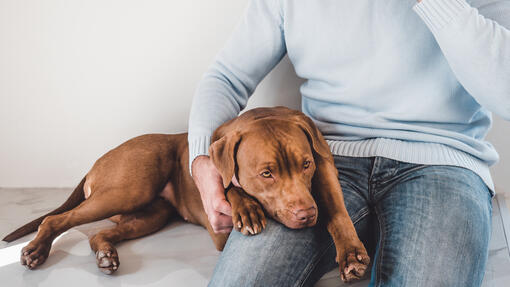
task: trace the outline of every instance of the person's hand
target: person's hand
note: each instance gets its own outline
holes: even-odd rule
[[[231,216],[232,212],[231,206],[225,197],[223,185],[221,176],[210,158],[202,155],[195,158],[192,163],[192,173],[194,181],[200,193],[203,205],[209,221],[215,233],[229,233],[232,229],[233,225]]]

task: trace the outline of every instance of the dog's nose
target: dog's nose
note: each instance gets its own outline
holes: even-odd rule
[[[300,209],[293,212],[294,215],[296,220],[303,222],[313,220],[313,219],[316,215],[316,208],[312,206],[313,207],[311,207],[304,209]]]

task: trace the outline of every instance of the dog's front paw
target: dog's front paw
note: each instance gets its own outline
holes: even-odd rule
[[[266,224],[266,220],[265,215],[262,209],[258,203],[253,204],[249,203],[232,211],[233,224],[235,229],[239,231],[245,235],[255,235],[261,232],[265,228]]]
[[[370,259],[364,247],[360,241],[359,244],[348,245],[344,248],[340,250],[337,249],[337,256],[336,260],[339,264],[341,279],[345,282],[350,282],[361,279],[365,273],[367,269],[370,262]]]
[[[246,194],[240,189],[234,189],[229,192],[228,197],[232,207],[232,215],[233,225],[236,230],[239,231],[245,235],[255,235],[261,232],[266,227],[266,217],[260,203]]]

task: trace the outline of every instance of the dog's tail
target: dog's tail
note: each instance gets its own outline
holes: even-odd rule
[[[71,209],[75,207],[85,200],[83,188],[87,177],[84,177],[65,202],[61,206],[54,210],[24,225],[6,236],[2,241],[11,242],[21,237],[37,230],[38,227],[44,219],[48,216],[62,213]]]

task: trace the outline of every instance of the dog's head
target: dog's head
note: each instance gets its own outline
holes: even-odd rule
[[[222,176],[225,188],[229,186],[234,176],[238,181],[243,190],[259,201],[270,216],[290,228],[302,228],[315,225],[318,217],[318,209],[311,192],[312,182],[316,169],[316,162],[332,156],[325,141],[313,122],[302,113],[282,108],[266,108],[252,110],[219,128],[213,137],[213,143],[210,148],[210,154],[212,159]]]

